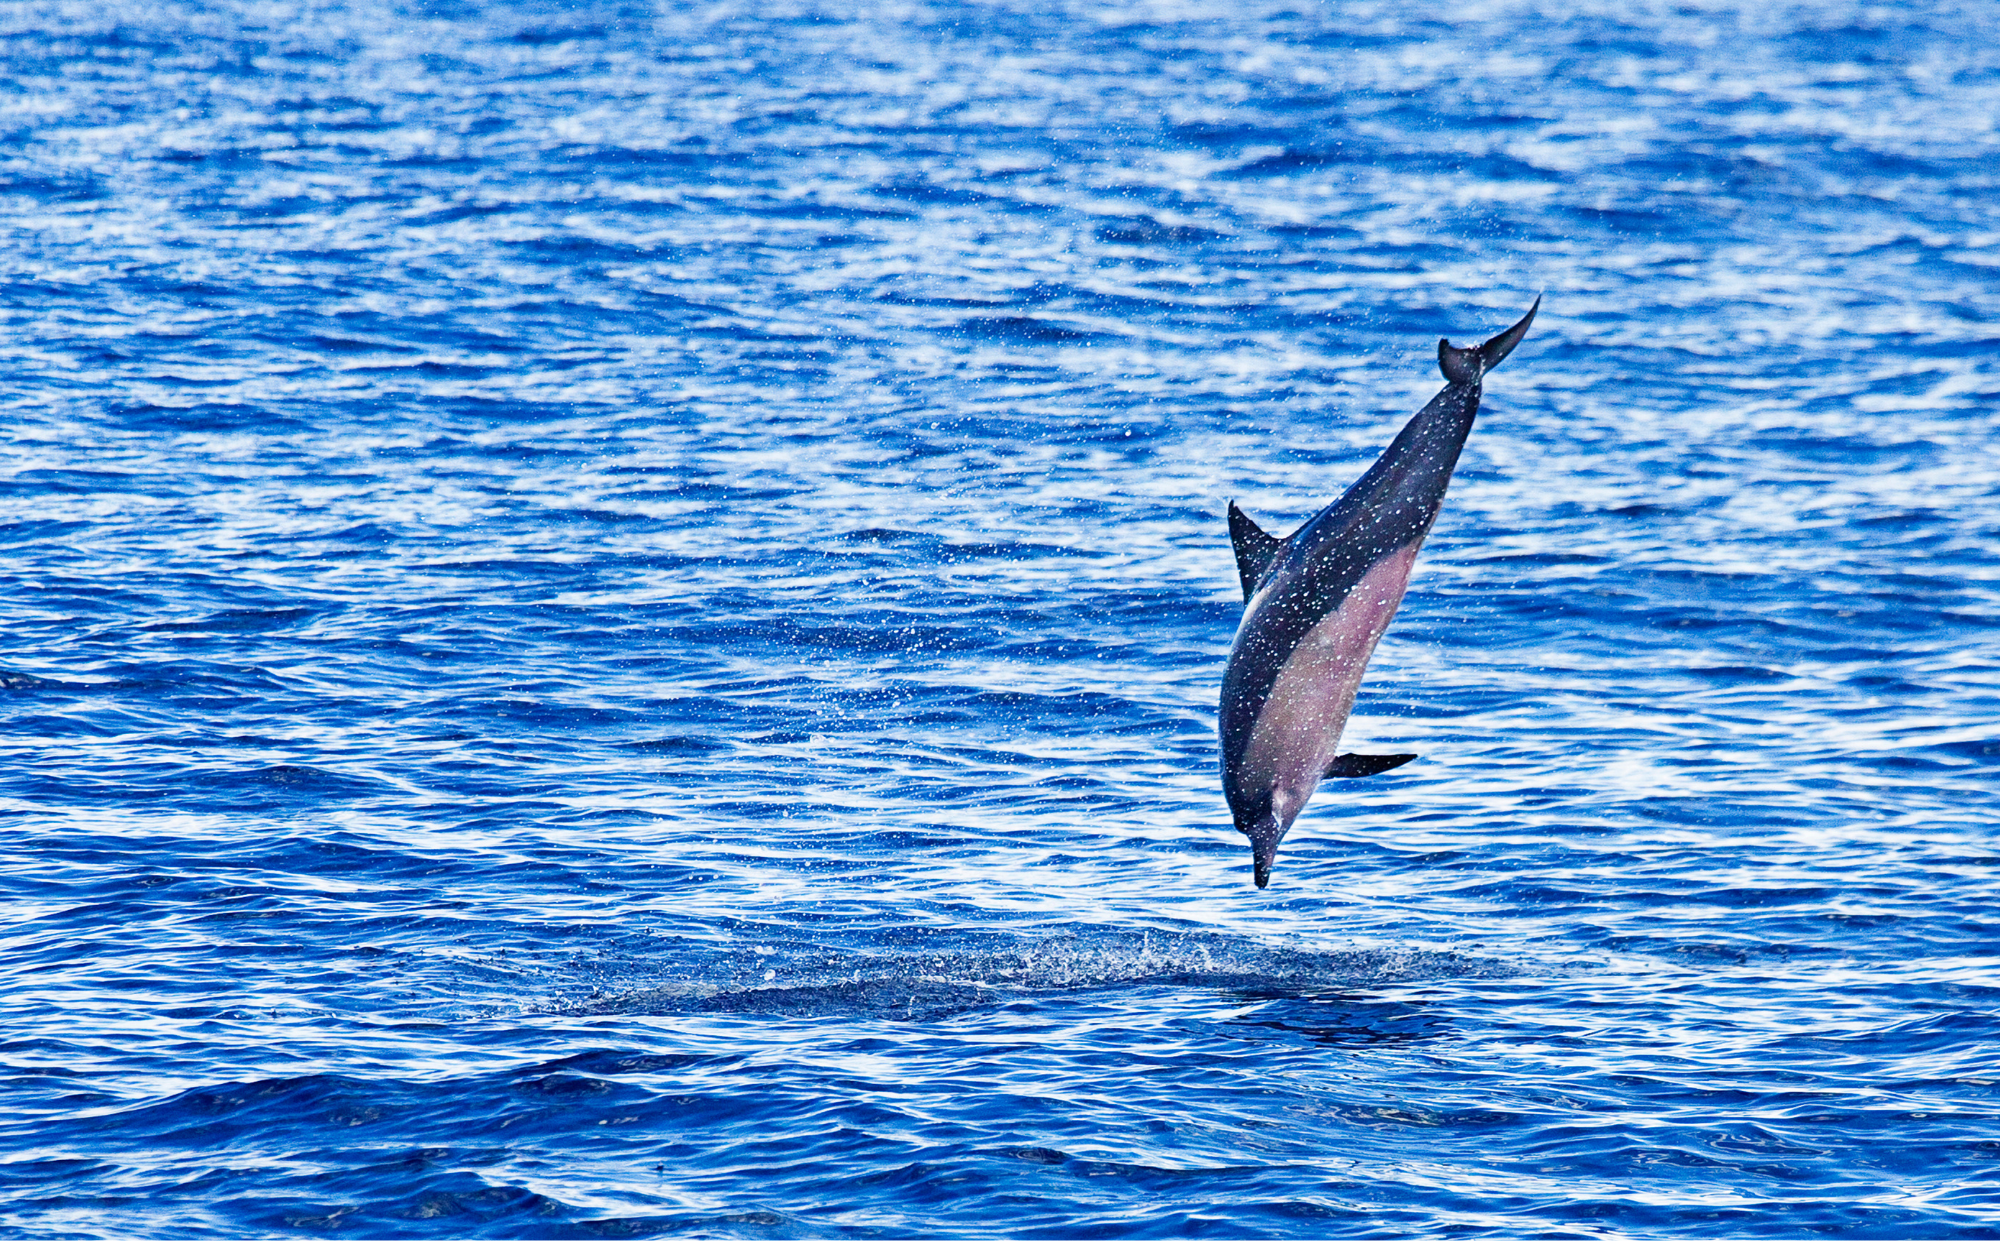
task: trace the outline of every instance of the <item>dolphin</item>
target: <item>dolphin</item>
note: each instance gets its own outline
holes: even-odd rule
[[[1219,721],[1224,791],[1238,829],[1251,839],[1256,887],[1266,888],[1281,840],[1324,778],[1360,778],[1397,768],[1417,756],[1341,754],[1336,750],[1369,659],[1405,594],[1418,550],[1433,525],[1479,405],[1483,377],[1505,359],[1525,335],[1540,305],[1540,297],[1516,324],[1477,347],[1459,348],[1440,338],[1437,359],[1448,383],[1407,425],[1355,485],[1286,538],[1272,537],[1231,501],[1227,517],[1246,605],[1221,682]]]

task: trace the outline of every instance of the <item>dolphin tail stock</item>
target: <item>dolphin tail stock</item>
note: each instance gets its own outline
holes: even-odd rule
[[[1439,365],[1446,379],[1455,383],[1477,383],[1507,357],[1526,334],[1539,308],[1542,298],[1539,294],[1529,311],[1514,325],[1476,347],[1453,347],[1447,339],[1441,338],[1438,345]]]
[[[1271,535],[1262,529],[1231,500],[1228,505],[1228,523],[1246,604],[1254,594],[1258,583],[1282,550],[1286,541]]]

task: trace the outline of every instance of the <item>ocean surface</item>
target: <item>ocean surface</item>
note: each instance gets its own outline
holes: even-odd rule
[[[1993,3],[914,3],[22,2],[0,10],[0,338],[6,363],[0,517],[0,1231],[11,1237],[2000,1237],[2000,54]],[[1282,533],[1341,492],[1439,385],[1434,342],[1483,340],[1547,292],[1532,334],[1498,372],[1402,612],[1376,656],[1346,746],[1421,754],[1398,772],[1321,790],[1259,892],[1218,784],[1215,694],[1241,605],[1223,515],[1230,498]]]

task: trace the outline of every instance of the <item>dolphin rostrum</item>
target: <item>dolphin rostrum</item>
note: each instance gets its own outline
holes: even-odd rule
[[[1323,779],[1370,776],[1400,766],[1417,756],[1340,754],[1336,750],[1368,661],[1405,594],[1416,556],[1436,517],[1480,403],[1482,379],[1523,339],[1539,307],[1540,297],[1518,323],[1474,349],[1438,341],[1439,364],[1448,383],[1405,427],[1370,469],[1341,497],[1283,540],[1269,535],[1231,501],[1228,519],[1246,606],[1223,677],[1219,719],[1224,790],[1236,824],[1252,843],[1256,886],[1267,886],[1279,843]]]

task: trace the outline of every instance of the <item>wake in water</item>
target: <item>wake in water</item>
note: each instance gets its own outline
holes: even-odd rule
[[[571,1015],[709,1013],[757,1013],[811,1017],[849,1015],[908,1020],[934,1020],[1026,999],[1151,987],[1211,990],[1266,999],[1319,999],[1375,986],[1429,979],[1506,976],[1514,971],[1503,962],[1446,951],[1399,949],[1325,951],[1271,946],[1216,933],[1096,931],[1048,937],[1019,947],[901,954],[802,951],[788,956],[782,978],[773,964],[761,976],[734,964],[682,982],[597,994],[547,1010]]]

